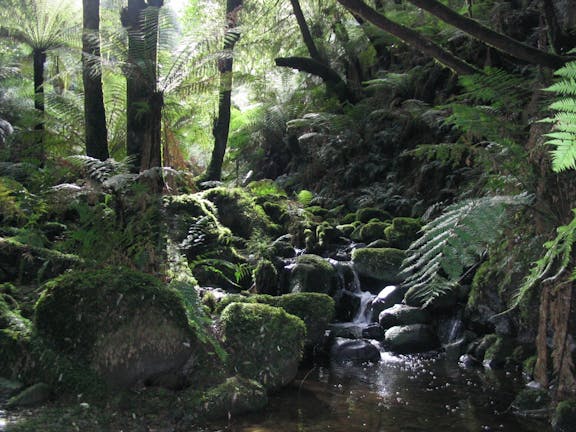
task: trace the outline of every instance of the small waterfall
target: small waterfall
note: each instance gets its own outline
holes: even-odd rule
[[[369,312],[368,308],[375,296],[367,291],[359,291],[354,295],[360,298],[360,307],[356,315],[353,320],[353,323],[358,324],[369,324],[370,322]]]

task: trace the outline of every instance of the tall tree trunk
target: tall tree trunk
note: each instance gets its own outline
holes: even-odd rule
[[[99,32],[100,16],[100,0],[83,0],[83,35],[82,39],[83,45],[82,63],[83,69],[84,103],[86,155],[102,160],[109,158],[107,130],[102,85],[102,70],[100,54],[100,36]]]
[[[34,94],[34,106],[37,111],[40,118],[38,123],[35,126],[35,130],[37,135],[35,142],[36,146],[30,154],[30,156],[36,159],[37,158],[40,164],[43,165],[45,161],[45,127],[44,123],[45,107],[44,82],[44,73],[46,58],[46,50],[42,49],[33,49],[33,58]]]
[[[470,35],[476,39],[505,53],[515,58],[531,64],[535,64],[556,69],[563,65],[569,60],[553,54],[548,53],[524,44],[503,34],[496,32],[482,25],[474,20],[461,15],[438,1],[434,0],[407,0],[416,6],[428,12],[441,20],[453,26]]]
[[[372,23],[388,33],[398,38],[409,45],[425,54],[430,56],[451,69],[457,74],[464,75],[478,73],[478,69],[452,54],[440,46],[411,29],[390,20],[360,0],[337,0],[353,13]]]
[[[222,167],[226,150],[229,133],[231,114],[231,96],[233,81],[233,53],[234,47],[240,36],[238,28],[238,14],[243,4],[243,0],[227,0],[226,15],[227,24],[224,39],[224,56],[218,62],[218,67],[220,76],[218,117],[216,118],[213,126],[214,146],[209,165],[203,180],[220,180],[222,173]]]
[[[157,87],[157,34],[159,9],[164,3],[160,0],[148,0],[148,4],[143,0],[128,0],[128,7],[123,10],[122,17],[122,23],[127,28],[129,41],[128,52],[128,67],[126,72],[127,88],[127,155],[133,159],[132,164],[133,173],[151,168],[161,166],[161,136],[159,132],[161,128],[161,120],[162,98],[158,96]]]

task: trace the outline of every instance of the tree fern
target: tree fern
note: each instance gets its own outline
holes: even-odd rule
[[[422,236],[410,246],[407,252],[408,256],[402,264],[402,273],[407,276],[403,284],[412,291],[414,297],[427,304],[441,294],[455,287],[466,270],[478,262],[490,244],[498,239],[502,228],[507,219],[507,210],[510,206],[527,205],[531,199],[525,194],[511,196],[492,196],[465,200],[447,207],[441,215],[424,226]]]
[[[562,78],[560,81],[545,89],[552,92],[561,97],[548,107],[556,112],[554,116],[550,118],[544,119],[544,121],[553,123],[553,131],[547,135],[549,139],[546,143],[555,147],[551,152],[552,156],[552,167],[555,172],[560,172],[569,169],[576,169],[576,97],[576,62],[570,62],[554,74]]]

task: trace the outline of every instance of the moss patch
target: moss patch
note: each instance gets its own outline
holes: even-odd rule
[[[366,223],[372,220],[372,219],[376,219],[381,221],[385,221],[391,219],[391,215],[387,212],[383,210],[375,208],[368,207],[366,208],[362,208],[356,211],[356,220],[361,222]]]
[[[391,283],[399,283],[402,279],[399,274],[400,266],[405,256],[402,250],[391,248],[363,248],[361,249],[355,249],[352,254],[352,260],[356,269],[361,277],[367,277]]]
[[[311,254],[306,254],[297,258],[295,265],[292,270],[290,277],[290,290],[293,292],[317,292],[332,295],[336,286],[336,271],[331,264],[319,256]]]

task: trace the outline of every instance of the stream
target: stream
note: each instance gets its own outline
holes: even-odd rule
[[[510,412],[509,406],[517,391],[523,384],[521,378],[510,372],[463,368],[440,353],[434,356],[400,356],[382,351],[382,361],[378,364],[355,366],[349,364],[319,367],[303,372],[291,386],[271,398],[269,407],[263,412],[232,419],[226,430],[237,432],[318,432],[326,431],[343,432],[407,432],[411,431],[434,432],[456,431],[461,432],[499,431],[520,432],[548,432],[552,430],[546,421],[520,417]]]

